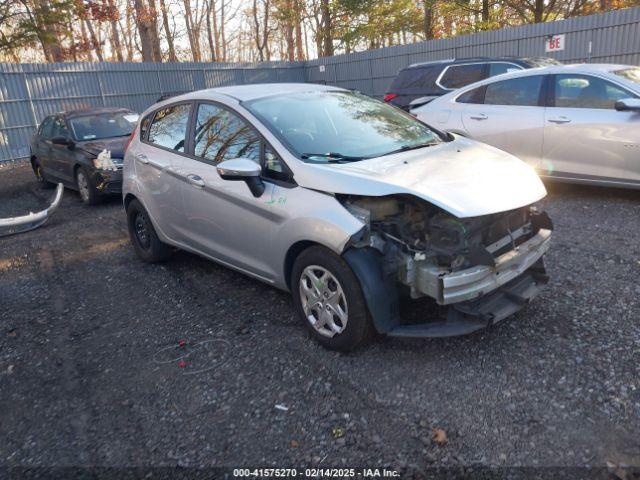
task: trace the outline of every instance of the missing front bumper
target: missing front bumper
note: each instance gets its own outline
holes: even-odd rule
[[[61,201],[64,188],[60,182],[56,189],[55,195],[51,204],[47,209],[34,213],[32,212],[23,216],[0,219],[0,236],[10,235],[27,231],[37,228],[44,224],[58,207]]]
[[[535,264],[548,250],[551,238],[551,230],[545,229],[540,229],[537,234],[514,249],[496,258],[495,267],[483,266],[478,266],[455,272],[450,272],[429,264],[415,265],[412,272],[413,276],[410,285],[416,290],[433,298],[441,305],[450,305],[479,298],[506,284],[521,275]]]
[[[539,294],[549,280],[545,270],[543,260],[540,258],[523,274],[513,279],[487,295],[472,301],[463,302],[450,306],[444,321],[410,325],[399,325],[389,332],[390,336],[407,337],[444,337],[466,335],[492,326],[517,312]]]

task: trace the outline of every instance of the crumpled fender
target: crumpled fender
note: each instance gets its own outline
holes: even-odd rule
[[[17,217],[13,217],[0,219],[0,236],[4,236],[28,231],[39,227],[44,224],[58,207],[61,201],[63,195],[64,187],[62,183],[59,183],[56,189],[54,198],[50,206],[46,209],[35,213],[31,212],[29,214]]]
[[[395,276],[385,275],[382,266],[381,256],[373,248],[351,248],[341,254],[358,278],[374,325],[378,333],[387,333],[400,323],[398,294]]]

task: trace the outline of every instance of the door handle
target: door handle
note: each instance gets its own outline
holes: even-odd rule
[[[144,154],[140,153],[135,155],[135,159],[139,161],[144,164],[149,164],[149,160],[147,156]]]
[[[201,189],[205,187],[205,183],[203,179],[199,176],[194,174],[188,174],[187,177],[188,182],[196,188],[197,188]]]
[[[548,122],[559,124],[567,123],[571,122],[571,119],[568,118],[563,116],[564,117],[552,118],[548,119]]]
[[[488,116],[486,114],[480,113],[481,114],[471,115],[470,117],[471,119],[478,120],[484,120],[488,119]]]

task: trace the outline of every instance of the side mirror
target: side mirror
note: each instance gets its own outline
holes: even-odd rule
[[[61,136],[57,136],[52,138],[52,144],[57,145],[69,145],[69,141],[68,138]]]
[[[227,160],[219,163],[216,168],[218,173],[223,180],[238,181],[243,181],[246,183],[254,197],[259,197],[264,193],[265,187],[261,177],[261,166],[257,163],[246,158],[236,158],[238,159]]]
[[[640,99],[630,98],[627,98],[616,101],[615,106],[616,111],[631,111],[640,112]]]

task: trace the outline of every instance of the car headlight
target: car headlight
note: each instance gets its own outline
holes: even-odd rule
[[[93,161],[94,166],[98,169],[105,170],[113,170],[113,171],[117,170],[117,164],[114,159],[111,158],[111,152],[105,149],[101,151]]]

